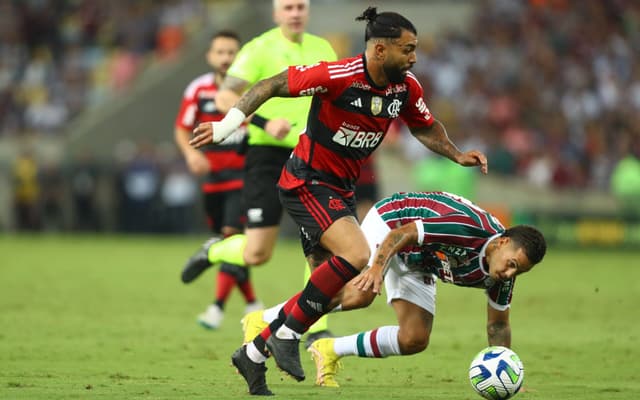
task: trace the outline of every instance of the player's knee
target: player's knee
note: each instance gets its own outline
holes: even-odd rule
[[[423,351],[428,347],[429,341],[429,337],[424,334],[417,334],[399,335],[399,343],[401,352],[403,355],[407,355],[419,353]]]
[[[222,236],[226,238],[227,237],[240,233],[241,233],[241,230],[230,226],[225,226],[221,228],[221,232]]]
[[[369,261],[370,257],[370,252],[367,246],[367,248],[359,250],[360,251],[356,250],[347,255],[342,258],[346,259],[355,269],[360,270],[360,271],[366,267]]]
[[[272,253],[269,249],[254,249],[252,250],[246,249],[243,256],[246,264],[252,266],[259,266],[269,261],[271,257]]]

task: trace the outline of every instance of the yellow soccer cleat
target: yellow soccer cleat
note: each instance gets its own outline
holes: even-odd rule
[[[313,342],[307,351],[311,353],[312,358],[315,363],[317,372],[316,385],[327,387],[339,387],[339,383],[335,380],[335,376],[339,369],[342,368],[342,364],[339,362],[340,358],[334,351],[335,338],[321,338]]]
[[[269,324],[263,320],[264,310],[256,310],[245,315],[241,320],[242,328],[244,336],[243,343],[245,344],[250,342],[264,330]]]

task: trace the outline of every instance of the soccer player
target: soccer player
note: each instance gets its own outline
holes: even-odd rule
[[[310,97],[293,98],[275,98],[261,105],[251,120],[245,168],[245,183],[242,196],[246,209],[246,228],[243,234],[234,235],[213,245],[208,241],[186,264],[183,276],[190,280],[194,279],[206,269],[221,262],[247,266],[260,266],[270,260],[277,239],[283,210],[278,197],[277,184],[282,168],[298,141],[300,133],[304,130],[311,101]],[[259,81],[281,72],[291,65],[313,64],[323,60],[334,61],[337,57],[329,42],[322,38],[305,32],[309,17],[309,0],[273,0],[273,16],[277,26],[255,38],[243,46],[231,67],[216,97],[216,104],[219,110],[227,112],[239,98],[242,93]],[[326,324],[315,324],[316,337],[325,336]],[[309,331],[308,342],[313,340]],[[305,283],[309,274],[308,267]]]
[[[224,144],[216,146],[212,145],[204,147],[201,151],[190,146],[188,142],[194,127],[201,122],[218,121],[225,116],[215,106],[214,97],[240,47],[240,39],[234,31],[222,30],[212,36],[206,59],[212,70],[194,79],[186,88],[175,123],[175,141],[182,152],[190,172],[196,175],[206,177],[201,185],[208,224],[217,241],[220,235],[225,237],[242,232],[244,211],[241,201],[241,191],[243,184],[244,155],[240,154],[246,131],[244,126],[240,127]],[[225,303],[234,287],[238,286],[246,302],[245,312],[251,312],[263,307],[261,302],[256,298],[248,269],[229,263],[222,263],[217,275],[215,300],[197,319],[202,326],[211,329],[219,328],[223,320]]]
[[[428,345],[435,312],[436,280],[464,287],[484,289],[487,296],[487,332],[489,345],[511,346],[511,330],[509,320],[509,309],[516,276],[528,272],[544,258],[547,243],[542,235],[535,227],[520,225],[505,229],[495,217],[464,198],[453,194],[441,192],[396,193],[376,203],[364,219],[361,226],[373,255],[369,262],[370,267],[352,280],[337,299],[341,310],[349,310],[368,306],[381,291],[383,279],[388,301],[396,313],[398,325],[386,326],[344,337],[318,339],[309,348],[317,368],[316,385],[338,387],[335,376],[340,358],[346,356],[381,358],[396,355],[409,355],[424,351]]]
[[[358,221],[363,221],[366,214],[379,198],[378,189],[379,188],[375,162],[375,158],[372,154],[361,167],[361,171],[355,187],[356,205],[356,214],[358,218]]]
[[[310,262],[319,264],[312,274],[304,290],[288,300],[279,316],[251,342],[237,350],[232,357],[232,361],[249,385],[250,394],[271,395],[265,380],[265,363],[268,352],[273,355],[278,367],[299,381],[306,378],[300,362],[299,345],[300,337],[317,319],[328,312],[331,299],[366,266],[370,256],[368,244],[356,218],[353,191],[362,163],[381,143],[390,124],[396,118],[402,118],[418,141],[428,148],[463,166],[480,166],[482,172],[487,173],[487,161],[485,155],[476,150],[461,152],[450,140],[443,125],[432,116],[424,100],[422,87],[409,70],[416,61],[417,36],[414,25],[400,14],[392,12],[377,13],[376,7],[369,7],[357,20],[367,20],[365,35],[366,47],[364,54],[334,62],[322,62],[312,65],[294,66],[253,86],[220,122],[201,124],[195,129],[191,144],[197,147],[213,142],[220,143],[262,104],[272,97],[313,96],[306,129],[284,167],[278,182],[280,201],[299,226],[304,252]]]

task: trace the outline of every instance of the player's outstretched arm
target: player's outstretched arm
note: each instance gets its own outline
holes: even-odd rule
[[[511,346],[511,331],[509,319],[509,309],[501,311],[495,309],[488,304],[487,307],[487,332],[489,345],[494,346],[504,346],[510,348]]]
[[[352,279],[351,284],[360,290],[367,291],[371,289],[373,293],[380,294],[385,272],[391,258],[401,249],[411,244],[417,243],[418,237],[418,231],[415,223],[409,223],[390,231],[376,250],[373,259],[372,265],[354,278]]]
[[[461,152],[449,138],[443,124],[436,119],[430,127],[421,129],[412,130],[412,134],[426,147],[432,151],[446,157],[463,166],[479,166],[482,173],[486,174],[488,170],[487,158],[483,153],[477,150],[473,150],[465,152]]]
[[[227,75],[215,97],[216,108],[221,112],[226,114],[239,99],[249,84],[248,82],[242,79],[228,75]]]
[[[223,120],[215,122],[200,123],[194,130],[194,136],[188,143],[197,148],[198,148],[210,143],[220,143],[236,130],[240,126],[247,116],[253,113],[264,103],[269,99],[273,97],[291,97],[288,87],[288,71],[285,71],[270,78],[260,81],[255,85],[240,98],[234,107],[230,109]]]

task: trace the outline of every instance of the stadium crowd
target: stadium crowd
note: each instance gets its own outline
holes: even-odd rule
[[[41,0],[37,1],[0,1],[0,138],[30,134],[48,134],[61,132],[68,121],[87,108],[101,104],[108,98],[110,93],[125,90],[151,59],[158,60],[171,57],[184,41],[194,20],[202,19],[203,4],[197,0],[128,1],[124,0],[104,1],[80,0]]]
[[[444,33],[434,39],[421,39],[423,57],[413,69],[426,87],[432,110],[455,132],[464,132],[467,141],[487,152],[492,172],[520,176],[539,186],[608,189],[610,178],[619,161],[627,156],[640,157],[640,121],[637,117],[640,105],[640,2],[624,0],[588,0],[579,2],[566,0],[535,0],[521,1],[483,0],[477,2],[476,11],[466,32]]]

